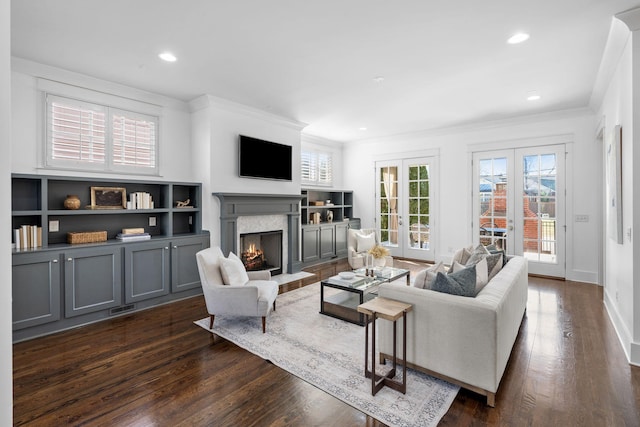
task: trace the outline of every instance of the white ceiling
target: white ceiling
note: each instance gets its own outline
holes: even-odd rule
[[[12,0],[12,55],[187,101],[206,93],[307,123],[304,133],[339,141],[347,141],[588,106],[614,14],[639,6],[638,0],[398,0],[229,0]],[[531,39],[519,45],[508,45],[505,39],[519,31],[531,33]],[[179,59],[174,63],[163,62],[156,55],[170,49]],[[526,101],[527,94],[535,89],[543,98],[535,102]],[[373,80],[383,75],[382,84]]]

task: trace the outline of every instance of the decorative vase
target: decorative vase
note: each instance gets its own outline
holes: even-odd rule
[[[332,222],[333,220],[333,212],[330,210],[329,209],[326,215],[327,221],[328,222]]]
[[[64,207],[67,209],[72,210],[76,210],[80,208],[81,202],[78,196],[76,195],[67,195],[66,199],[64,201]]]
[[[384,267],[386,263],[386,261],[385,257],[383,257],[377,258],[373,257],[373,266],[376,267]]]

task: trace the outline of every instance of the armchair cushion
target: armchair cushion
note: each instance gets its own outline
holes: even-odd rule
[[[249,280],[249,278],[245,268],[241,260],[232,252],[230,252],[228,258],[220,257],[220,268],[224,285],[245,285]]]
[[[357,242],[356,249],[358,253],[362,253],[366,252],[375,246],[376,242],[375,233],[364,234],[360,233],[356,233],[356,238]]]

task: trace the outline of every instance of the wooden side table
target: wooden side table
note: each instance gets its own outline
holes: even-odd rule
[[[358,306],[357,311],[368,316],[365,320],[365,377],[372,379],[372,395],[375,395],[384,385],[406,394],[406,314],[412,310],[412,305],[407,303],[397,301],[381,297],[377,297]],[[377,318],[393,321],[393,367],[384,377],[375,373],[376,325]],[[394,380],[396,374],[397,364],[397,354],[396,350],[397,344],[397,321],[401,316],[403,319],[403,347],[402,351],[403,371],[402,381]],[[368,367],[368,356],[369,322],[372,326],[371,341],[371,371]]]

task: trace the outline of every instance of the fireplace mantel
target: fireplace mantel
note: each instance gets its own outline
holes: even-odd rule
[[[230,193],[211,193],[220,200],[220,223],[221,249],[226,256],[230,252],[237,253],[237,242],[238,238],[237,227],[237,218],[241,216],[268,215],[287,215],[288,235],[288,260],[287,273],[293,273],[301,270],[301,261],[299,253],[300,241],[299,225],[300,221],[300,205],[301,195],[266,194]]]

